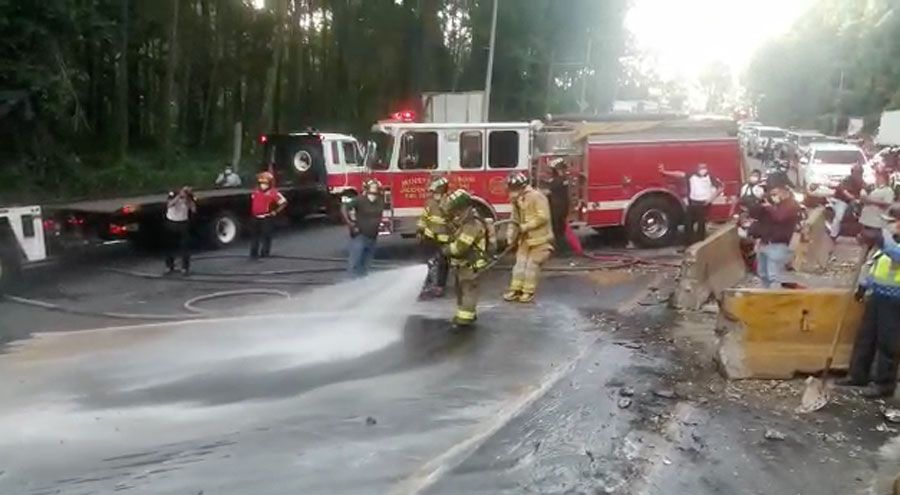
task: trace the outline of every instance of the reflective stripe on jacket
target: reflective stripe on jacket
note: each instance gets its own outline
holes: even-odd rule
[[[455,233],[447,249],[452,263],[457,266],[466,266],[478,271],[488,266],[487,253],[487,234],[485,222],[470,212],[468,217],[462,220],[462,224]]]
[[[417,229],[425,238],[435,240],[440,243],[446,243],[450,241],[449,231],[446,214],[440,200],[431,196],[426,202],[424,210],[417,223]]]
[[[550,208],[548,199],[543,193],[531,187],[527,187],[513,203],[513,217],[519,226],[523,242],[530,246],[537,246],[553,242],[554,238],[550,222]]]
[[[900,298],[900,263],[893,262],[890,257],[878,250],[874,255],[872,265],[865,285],[872,290],[874,294],[894,298]]]

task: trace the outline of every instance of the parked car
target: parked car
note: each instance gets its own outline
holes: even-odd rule
[[[786,133],[786,141],[791,145],[793,150],[800,156],[805,155],[808,151],[810,145],[816,142],[823,142],[827,141],[828,137],[820,132],[813,130],[793,130]]]
[[[838,183],[849,175],[852,167],[858,164],[864,166],[864,179],[867,184],[874,184],[874,170],[867,162],[865,154],[858,146],[841,143],[814,143],[810,145],[808,155],[801,158],[800,163],[799,177],[801,189],[809,196],[820,197],[830,197]]]
[[[763,126],[753,129],[747,152],[748,156],[762,157],[767,141],[772,139],[772,144],[775,145],[784,142],[786,131],[777,127]]]

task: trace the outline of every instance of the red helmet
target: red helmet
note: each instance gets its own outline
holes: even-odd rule
[[[273,173],[266,171],[264,171],[257,174],[257,183],[267,183],[270,185],[274,184],[275,179]]]

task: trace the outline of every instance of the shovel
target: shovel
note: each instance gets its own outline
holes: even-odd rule
[[[854,298],[855,289],[861,270],[865,263],[868,253],[868,249],[863,249],[861,255],[854,268],[854,277],[847,294],[841,303],[841,310],[838,317],[829,352],[826,358],[820,377],[809,376],[806,381],[805,388],[801,398],[801,405],[794,410],[798,413],[808,413],[820,410],[829,402],[829,387],[826,380],[830,370],[842,332],[846,315]]]

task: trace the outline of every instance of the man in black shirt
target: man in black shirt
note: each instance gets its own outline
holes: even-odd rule
[[[567,175],[567,166],[564,158],[556,158],[550,162],[552,177],[547,183],[548,195],[551,212],[551,221],[557,249],[561,252],[567,249],[565,230],[568,218],[570,207],[569,182]]]
[[[364,184],[364,190],[362,195],[351,199],[343,205],[342,214],[344,221],[349,227],[351,237],[348,252],[348,270],[352,278],[358,278],[366,276],[373,258],[377,239],[385,205],[380,183],[375,179],[368,179]]]

